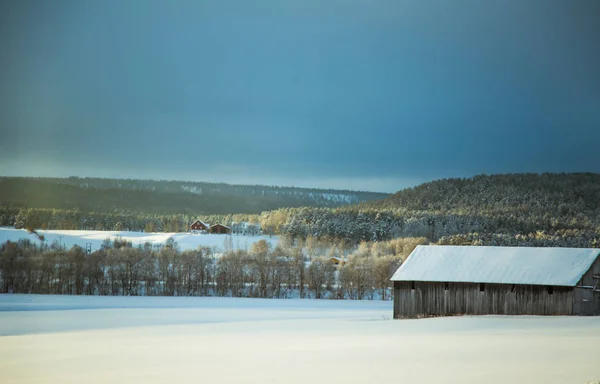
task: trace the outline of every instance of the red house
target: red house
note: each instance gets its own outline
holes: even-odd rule
[[[190,229],[193,232],[203,232],[208,230],[210,226],[206,223],[200,220],[196,220],[195,222],[191,224]]]
[[[208,232],[212,234],[230,234],[231,232],[231,228],[227,226],[219,224],[215,224],[210,226]]]

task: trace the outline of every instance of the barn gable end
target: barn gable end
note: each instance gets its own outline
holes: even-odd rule
[[[205,231],[209,228],[209,224],[206,223],[201,220],[195,220],[190,226],[190,231],[195,232],[200,232]]]
[[[231,232],[231,228],[227,226],[217,223],[218,224],[211,225],[208,230],[209,233],[214,234],[230,234]]]
[[[598,257],[589,269],[583,276],[579,282],[574,288],[574,314],[579,315],[600,315],[600,257]]]

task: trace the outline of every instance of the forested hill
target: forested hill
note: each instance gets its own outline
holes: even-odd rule
[[[433,213],[444,212],[464,214],[500,212],[504,213],[513,212],[520,215],[546,213],[554,216],[583,215],[600,218],[600,174],[586,173],[546,173],[544,174],[520,174],[482,175],[469,178],[443,179],[422,184],[418,186],[400,191],[384,199],[360,204],[361,208],[371,208],[402,211],[425,211]]]
[[[600,247],[600,174],[573,173],[569,174],[513,174],[482,176],[464,179],[445,179],[423,184],[413,188],[403,190],[385,199],[332,209],[300,208],[281,210],[279,215],[268,215],[269,219],[280,217],[279,222],[271,225],[292,237],[319,237],[342,238],[348,241],[379,240],[400,237],[424,237],[431,241],[443,244],[472,244],[483,245]]]
[[[66,178],[33,178],[1,177],[0,182],[0,205],[27,208],[75,209],[85,212],[130,212],[154,214],[212,214],[257,213],[282,207],[312,206],[317,207],[337,207],[387,197],[383,193],[285,187],[254,185],[236,185],[220,183],[121,179],[83,178],[74,177]]]

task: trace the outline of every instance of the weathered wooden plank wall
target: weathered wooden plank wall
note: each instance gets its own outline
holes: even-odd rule
[[[516,315],[573,315],[573,287],[552,287],[551,295],[547,286],[501,284],[485,284],[482,291],[479,283],[399,282],[394,282],[394,318],[412,318],[422,316],[466,314],[473,315],[495,314]]]
[[[575,288],[574,307],[574,315],[600,315],[600,280],[596,277],[600,277],[600,257],[595,260],[595,261],[589,271],[583,276],[581,280]]]

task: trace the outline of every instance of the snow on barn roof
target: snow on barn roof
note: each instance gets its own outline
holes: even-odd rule
[[[600,254],[600,249],[574,248],[506,247],[478,246],[425,246],[419,245],[411,254],[392,277],[392,281],[468,282],[483,283],[518,284],[568,286],[575,286]]]
[[[210,228],[210,224],[206,223],[201,220],[197,220],[192,223],[193,226],[196,223],[200,223],[204,225],[204,226],[208,228],[209,226]]]
[[[209,226],[212,228],[212,227],[216,227],[218,226],[223,227],[229,229],[231,228],[227,226],[219,223],[217,223]]]

